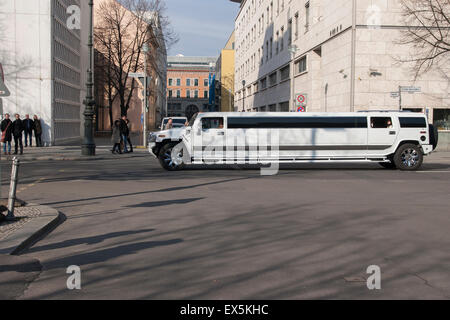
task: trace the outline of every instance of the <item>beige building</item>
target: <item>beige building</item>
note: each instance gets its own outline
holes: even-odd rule
[[[402,109],[428,112],[430,120],[441,123],[440,127],[449,129],[450,86],[445,76],[449,70],[431,71],[415,81],[409,65],[399,64],[397,58],[407,56],[410,48],[397,44],[402,26],[400,0],[298,0],[230,0],[240,3],[240,10],[235,21],[236,51],[235,109],[249,111],[297,111],[295,100],[300,94],[305,98],[303,105],[307,112],[353,111],[375,109],[399,110],[399,97],[391,97],[391,92],[399,91],[399,86],[412,86],[421,88],[419,93],[402,93]]]
[[[230,112],[234,111],[234,106],[235,64],[235,35],[233,31],[224,47],[221,51],[221,53],[216,63],[216,105],[218,106],[218,110],[222,112]]]

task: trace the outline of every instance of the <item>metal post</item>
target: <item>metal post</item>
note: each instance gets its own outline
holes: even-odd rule
[[[403,87],[399,86],[399,111],[403,110],[402,109],[402,88]]]
[[[149,51],[149,47],[147,43],[144,43],[143,47],[144,57],[144,108],[143,135],[143,146],[147,148],[147,114],[148,102],[147,89],[148,85],[147,76],[147,54]]]
[[[245,80],[242,80],[243,92],[242,90],[243,96],[243,110],[241,111],[245,112],[245,90],[246,92],[245,88],[246,82]]]
[[[16,192],[18,177],[18,170],[20,165],[20,161],[17,157],[13,157],[13,162],[11,174],[10,189],[8,201],[8,212],[6,218],[8,220],[13,220],[15,219],[14,214],[15,203],[16,197]]]
[[[90,14],[90,24],[88,44],[89,52],[89,68],[87,72],[87,76],[86,89],[87,87],[86,96],[84,102],[85,107],[84,116],[84,122],[85,129],[84,136],[84,140],[81,147],[82,155],[95,156],[95,152],[96,146],[94,141],[93,132],[93,125],[94,111],[95,101],[93,95],[93,0],[89,0]]]

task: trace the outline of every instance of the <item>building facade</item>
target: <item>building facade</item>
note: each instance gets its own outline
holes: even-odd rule
[[[2,40],[2,48],[0,53],[6,76],[5,81],[11,92],[11,96],[3,100],[3,112],[12,114],[17,113],[22,114],[38,115],[41,119],[43,130],[42,138],[44,145],[53,145],[75,143],[79,143],[83,132],[82,114],[84,110],[83,102],[86,92],[84,85],[86,80],[86,69],[89,61],[87,44],[88,38],[88,28],[79,28],[83,25],[89,25],[89,8],[86,1],[74,0],[48,0],[44,1],[26,0],[19,1],[1,1],[0,6],[0,33]]]
[[[210,76],[215,73],[215,69],[216,57],[186,57],[180,55],[168,57],[167,76],[167,112],[168,116],[186,116],[189,118],[198,111],[210,111],[211,106],[209,101],[210,93]]]
[[[239,111],[296,111],[300,105],[308,112],[354,111],[376,109],[398,110],[400,100],[393,92],[399,91],[399,86],[413,86],[421,89],[414,94],[402,93],[401,108],[428,113],[430,120],[436,123],[440,121],[449,122],[450,85],[446,75],[449,70],[431,71],[415,80],[408,63],[399,64],[397,57],[408,55],[410,48],[398,44],[402,28],[402,8],[399,1],[374,0],[370,1],[338,0],[230,0],[241,4],[235,22],[236,50],[235,109]],[[300,102],[295,101],[301,95]]]
[[[128,77],[126,87],[131,88],[134,81],[134,89],[130,99],[129,107],[127,111],[127,116],[131,124],[131,131],[135,133],[142,133],[144,129],[144,103],[146,98],[148,107],[147,116],[147,130],[153,130],[157,127],[165,113],[166,101],[167,53],[159,15],[153,12],[148,12],[138,15],[120,5],[120,11],[123,15],[121,29],[125,38],[135,34],[134,19],[142,17],[145,23],[145,29],[148,33],[147,37],[148,53],[140,52],[137,73],[144,74],[144,65],[148,66],[145,72],[148,78],[147,85],[147,97],[145,98],[143,79]],[[95,77],[96,119],[96,132],[109,132],[111,128],[111,122],[121,117],[120,98],[115,88],[110,85],[112,76],[108,76],[106,69],[118,68],[116,64],[109,62],[108,57],[108,52],[100,52],[106,50],[96,42],[95,47],[96,70]],[[96,26],[100,27],[104,18],[101,14],[103,5],[109,5],[110,0],[96,0],[95,5]],[[135,63],[138,56],[136,52],[132,54],[128,51],[122,55]],[[121,47],[125,48],[131,44],[124,40]],[[123,64],[122,68],[128,71],[128,65]],[[117,77],[112,81],[117,83]],[[119,57],[115,52],[114,57]],[[127,93],[124,98],[129,98]]]
[[[235,71],[235,36],[233,31],[221,53],[216,63],[216,103],[220,112],[230,112],[234,111],[234,89],[235,81],[234,77]]]

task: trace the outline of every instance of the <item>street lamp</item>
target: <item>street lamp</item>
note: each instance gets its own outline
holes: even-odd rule
[[[243,92],[242,90],[243,98],[243,112],[245,112],[245,89],[246,81],[244,80],[242,80]]]
[[[142,49],[144,53],[144,107],[143,105],[144,110],[143,115],[144,113],[143,126],[143,143],[144,147],[147,147],[147,117],[148,105],[147,88],[148,84],[147,83],[147,55],[149,51],[149,47],[147,43],[144,43]]]
[[[295,45],[290,45],[288,48],[288,49],[291,54],[291,58],[290,69],[291,69],[290,74],[290,89],[291,87],[290,94],[289,105],[290,111],[294,111],[294,98],[295,100],[294,93],[294,84],[295,86],[294,77],[294,62],[295,54],[298,49],[299,48]]]
[[[87,77],[86,88],[87,88],[85,100],[82,102],[85,106],[84,117],[84,124],[85,128],[84,133],[84,140],[81,147],[81,151],[82,155],[91,156],[95,156],[96,147],[93,136],[93,122],[95,102],[93,95],[93,74],[92,70],[93,66],[93,0],[89,0],[90,14],[89,35],[88,39],[89,59],[89,67],[87,71]]]
[[[210,97],[211,104],[210,107],[210,111],[215,111],[215,80],[213,83],[212,79],[213,81],[214,66],[216,65],[212,62],[209,63],[211,82],[212,88],[212,90],[210,86],[210,94],[213,93],[213,95],[214,96]]]

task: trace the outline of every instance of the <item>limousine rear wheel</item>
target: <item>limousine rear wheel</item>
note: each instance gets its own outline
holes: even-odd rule
[[[404,144],[398,148],[394,156],[394,162],[397,168],[401,170],[410,170],[410,171],[419,169],[422,164],[423,160],[423,155],[422,151],[418,145],[412,144]]]
[[[172,142],[174,143],[168,143],[161,147],[159,154],[159,159],[161,166],[165,169],[169,171],[173,171],[180,170],[184,168],[183,157],[183,151],[182,147],[178,153],[173,156],[172,157],[172,152],[174,148],[179,143]]]

